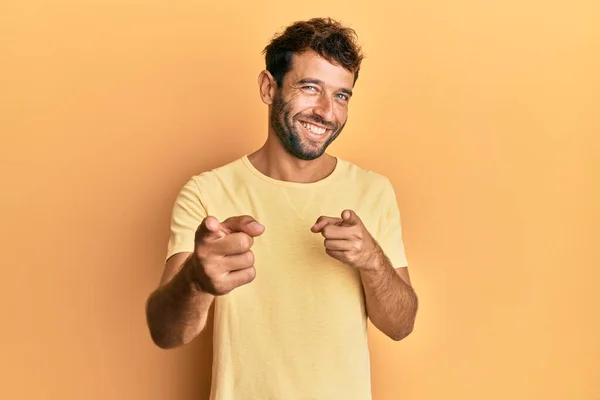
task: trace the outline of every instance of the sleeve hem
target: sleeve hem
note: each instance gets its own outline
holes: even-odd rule
[[[189,249],[189,248],[182,246],[176,246],[178,247],[174,247],[168,251],[164,260],[166,263],[168,260],[168,259],[179,253],[189,253],[194,252]]]

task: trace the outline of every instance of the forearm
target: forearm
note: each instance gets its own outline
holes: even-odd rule
[[[186,261],[180,271],[167,283],[151,294],[148,300],[146,309],[147,321],[153,341],[160,347],[165,349],[177,347],[188,343],[201,332],[205,325],[210,306],[214,300],[214,296],[201,290],[193,281],[191,271],[191,264]]]
[[[384,253],[380,249],[372,264],[369,268],[359,269],[366,297],[367,312],[372,323],[381,331],[394,340],[401,340],[411,333],[414,325],[418,304],[418,300],[413,288],[400,277]]]

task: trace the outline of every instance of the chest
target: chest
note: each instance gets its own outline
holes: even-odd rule
[[[333,305],[362,300],[362,286],[358,271],[345,265],[329,256],[325,251],[323,236],[319,233],[313,233],[310,229],[320,216],[339,217],[344,209],[352,209],[359,215],[368,228],[376,222],[376,213],[369,209],[369,203],[361,191],[354,188],[333,187],[310,191],[285,187],[264,191],[253,188],[238,187],[234,190],[223,193],[220,197],[206,204],[208,212],[221,220],[238,215],[250,215],[265,226],[265,232],[260,236],[255,238],[252,250],[255,256],[256,279],[251,284],[236,291],[239,297],[251,297],[258,296],[272,300],[291,299],[320,299],[321,304],[325,302]]]

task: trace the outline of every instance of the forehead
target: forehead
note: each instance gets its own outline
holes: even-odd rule
[[[286,77],[293,83],[301,79],[305,79],[309,78],[321,80],[327,85],[337,88],[346,88],[351,89],[354,85],[354,74],[348,71],[341,66],[333,64],[323,58],[313,51],[309,51],[299,54],[293,54],[291,68]]]

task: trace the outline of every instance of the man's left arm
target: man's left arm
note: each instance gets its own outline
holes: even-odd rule
[[[418,306],[418,299],[410,281],[402,237],[400,216],[393,187],[387,179],[384,189],[379,192],[377,209],[382,209],[378,225],[373,225],[377,239],[371,234],[357,214],[351,210],[343,210],[341,217],[321,216],[311,229],[314,233],[321,233],[325,240],[325,250],[328,255],[359,271],[365,293],[368,316],[375,327],[394,340],[400,341],[412,332],[415,322]]]
[[[394,340],[398,341],[403,339],[413,331],[418,305],[418,298],[411,284],[407,266],[395,269],[379,245],[375,244],[374,254],[369,262],[359,269],[365,293],[367,310],[369,318],[375,327]]]
[[[344,210],[341,218],[321,216],[311,229],[315,233],[321,233],[325,239],[325,252],[330,256],[359,271],[365,293],[368,316],[373,324],[381,331],[394,340],[398,341],[406,337],[413,329],[418,305],[418,301],[409,279],[407,267],[395,268],[392,264],[380,245],[368,231],[356,213],[351,210]],[[403,253],[388,247],[398,261],[406,258],[397,255]],[[398,240],[396,245],[402,245]]]

